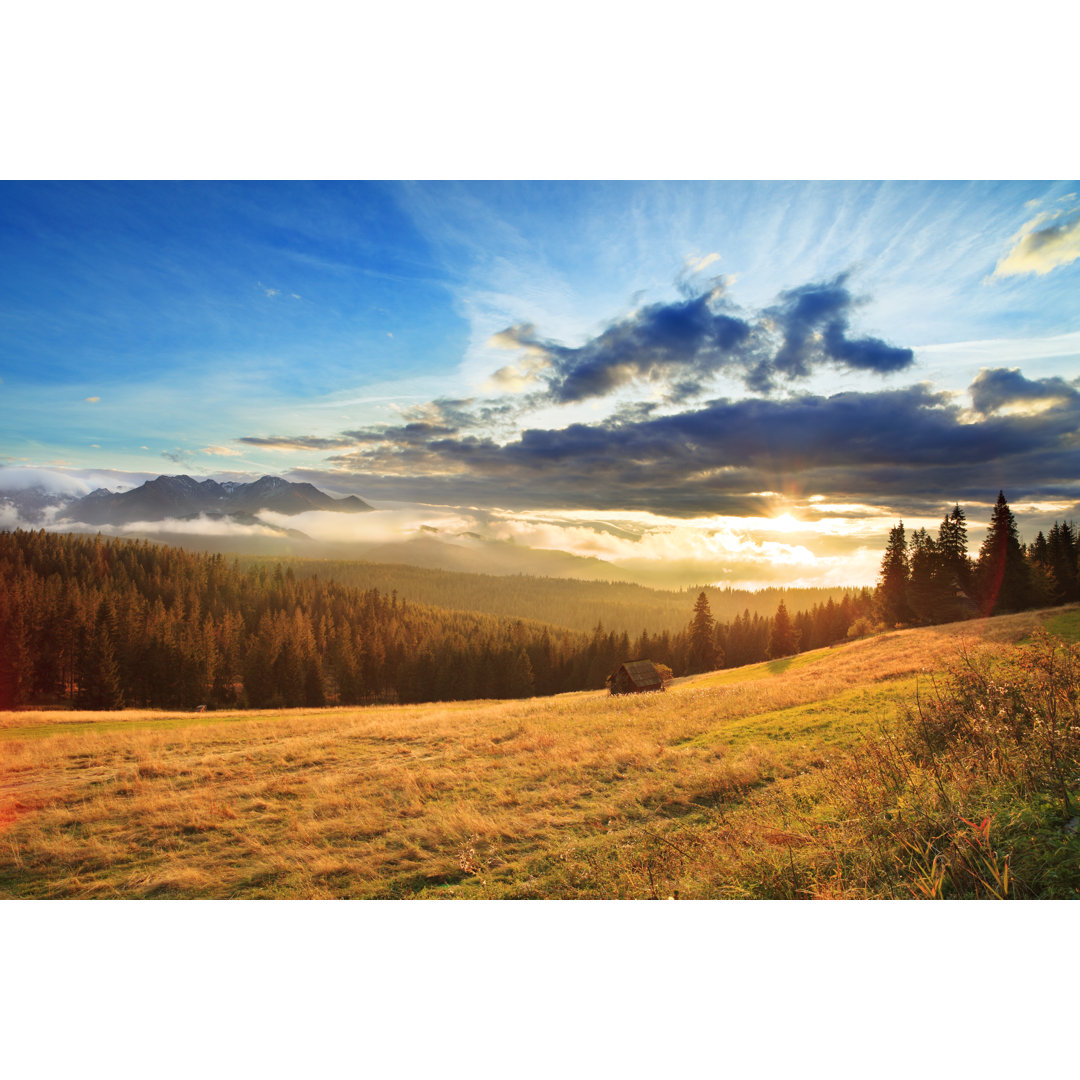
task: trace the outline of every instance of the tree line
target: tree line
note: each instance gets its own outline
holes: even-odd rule
[[[1054,605],[1080,600],[1080,542],[1073,522],[1055,522],[1047,536],[1041,530],[1031,545],[1022,543],[1016,522],[1003,492],[999,492],[985,538],[975,559],[968,556],[966,515],[957,503],[945,514],[935,538],[924,527],[913,532],[909,540],[902,522],[891,528],[875,593],[876,613],[886,626],[930,624]]]
[[[590,635],[525,619],[437,608],[315,576],[300,578],[287,566],[260,563],[246,569],[218,554],[192,553],[147,542],[34,531],[0,532],[0,708],[33,704],[69,704],[76,708],[179,707],[263,708],[520,697],[603,687],[611,670],[627,659],[651,659],[681,674],[741,665],[844,639],[851,624],[870,613],[871,593],[852,590],[790,617],[783,600],[772,618],[748,610],[724,623],[713,619],[703,590],[689,624],[676,632],[608,632],[599,621]]]

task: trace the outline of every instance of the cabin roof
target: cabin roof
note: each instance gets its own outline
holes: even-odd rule
[[[639,660],[624,663],[615,671],[624,670],[633,683],[638,687],[659,686],[664,681],[652,661],[646,660]]]

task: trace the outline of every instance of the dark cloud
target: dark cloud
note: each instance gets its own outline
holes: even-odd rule
[[[842,274],[829,282],[806,285],[780,294],[780,304],[765,310],[764,315],[776,323],[782,336],[782,344],[763,371],[755,370],[755,382],[764,388],[771,386],[777,376],[790,379],[807,377],[815,367],[828,363],[855,370],[866,370],[884,374],[904,369],[912,364],[915,355],[911,349],[894,347],[878,339],[869,337],[854,339],[848,338],[849,314],[857,304],[846,286],[848,274]]]
[[[352,444],[353,439],[345,437],[324,438],[311,436],[278,436],[274,437],[242,437],[233,441],[265,449],[281,450],[322,451],[344,448]]]
[[[492,430],[519,413],[518,403],[500,401],[475,403],[473,399],[439,399],[403,412],[406,423],[398,425],[379,425],[342,432],[339,446],[368,444],[385,445],[396,451],[407,447],[423,447],[440,437],[457,435],[466,430]]]
[[[510,327],[495,338],[500,343],[528,351],[534,368],[547,383],[550,398],[559,404],[604,396],[636,381],[663,385],[668,400],[683,401],[700,392],[712,376],[722,372],[741,378],[754,392],[769,393],[781,382],[805,378],[822,365],[887,374],[909,367],[915,358],[912,349],[895,347],[875,337],[849,337],[850,314],[858,304],[846,286],[847,274],[827,282],[810,284],[780,294],[779,303],[755,316],[745,315],[726,298],[723,283],[719,278],[708,291],[675,302],[650,304],[617,321],[580,347],[572,348],[542,337],[531,324]]]
[[[508,507],[644,509],[675,516],[759,512],[764,491],[796,499],[824,493],[830,500],[889,505],[917,496],[934,504],[955,499],[982,498],[1001,487],[1029,497],[1053,488],[1070,498],[1080,497],[1080,406],[1074,398],[1033,416],[991,415],[973,423],[951,396],[917,386],[899,390],[774,399],[718,400],[674,416],[629,411],[596,425],[574,424],[562,429],[529,429],[505,446],[484,436],[438,433],[429,438],[379,442],[330,459],[335,468],[363,476],[364,494]]]
[[[501,341],[528,349],[533,355],[542,355],[550,368],[547,377],[551,398],[561,404],[609,394],[630,382],[641,380],[656,382],[680,379],[686,388],[697,388],[709,375],[738,360],[754,333],[751,324],[732,313],[722,294],[721,286],[695,297],[667,304],[651,304],[612,324],[598,336],[577,349],[538,337],[532,325],[513,326],[500,335]]]
[[[380,426],[343,432],[345,445],[354,444],[391,442],[396,445],[421,445],[438,436],[457,434],[459,427],[422,422],[412,422],[403,425],[393,426]]]
[[[971,390],[973,406],[978,413],[988,416],[1008,406],[1028,402],[1075,402],[1080,400],[1080,394],[1075,387],[1058,376],[1028,381],[1018,369],[999,368],[982,370],[972,384]]]

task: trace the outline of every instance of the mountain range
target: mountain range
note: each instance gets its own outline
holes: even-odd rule
[[[188,519],[202,515],[223,516],[250,515],[266,510],[287,515],[295,515],[312,510],[354,513],[368,511],[373,508],[355,496],[335,498],[306,483],[292,483],[281,478],[267,475],[252,483],[220,482],[209,479],[200,481],[186,475],[158,477],[130,491],[115,493],[101,488],[69,503],[60,514],[64,519],[94,525],[116,525],[142,521],[159,521],[171,518]]]
[[[247,484],[162,475],[128,491],[116,492],[101,488],[79,498],[39,486],[5,491],[0,470],[0,528],[44,526],[56,531],[80,531],[85,527],[121,529],[123,535],[138,536],[190,550],[215,551],[225,554],[363,560],[376,563],[396,563],[448,571],[611,581],[624,580],[665,587],[697,583],[701,576],[691,572],[668,579],[638,570],[623,569],[601,559],[481,537],[473,533],[448,533],[424,526],[389,540],[383,530],[358,529],[351,539],[320,539],[256,516],[263,510],[291,516],[314,510],[356,514],[375,509],[356,496],[336,498],[307,483],[293,483],[271,475]],[[231,526],[256,526],[260,528],[220,528],[221,521]]]

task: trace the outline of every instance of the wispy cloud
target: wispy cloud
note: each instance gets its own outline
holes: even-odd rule
[[[36,488],[65,495],[80,496],[88,494],[96,488],[103,487],[116,491],[129,489],[151,478],[153,474],[127,472],[112,470],[90,470],[61,468],[14,467],[0,467],[0,491],[22,491]]]
[[[995,278],[1030,274],[1045,275],[1080,258],[1080,210],[1072,204],[1060,209],[1043,211],[1025,223],[1011,239],[1012,247],[998,262],[991,276]]]
[[[260,449],[279,452],[312,451],[323,451],[343,448],[352,445],[353,439],[346,437],[286,436],[260,437],[256,436],[243,436],[235,441]]]
[[[217,456],[240,456],[241,452],[233,448],[222,446],[209,446],[202,448],[201,452],[206,455]]]
[[[694,254],[687,257],[676,279],[676,286],[683,296],[692,296],[702,290],[696,280],[706,270],[721,260],[719,253],[712,252],[704,255]]]

